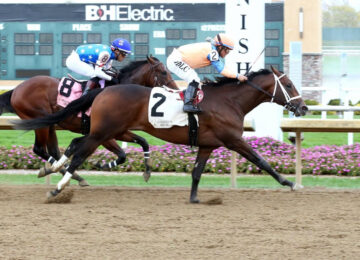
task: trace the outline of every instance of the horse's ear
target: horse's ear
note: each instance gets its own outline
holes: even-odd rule
[[[271,69],[276,75],[280,75],[280,73],[276,68],[271,65]]]
[[[154,65],[155,63],[155,62],[151,54],[148,56],[147,55],[147,60],[150,64]]]

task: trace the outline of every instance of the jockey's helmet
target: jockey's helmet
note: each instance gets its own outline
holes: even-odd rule
[[[131,52],[131,46],[129,42],[125,39],[121,38],[118,38],[114,40],[111,45],[111,48],[113,51],[117,49],[128,54],[132,53]]]
[[[229,35],[222,33],[218,33],[213,39],[214,43],[215,41],[215,46],[223,46],[232,50],[234,49],[234,40]]]

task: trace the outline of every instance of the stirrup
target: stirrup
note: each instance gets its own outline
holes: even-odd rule
[[[191,113],[198,113],[202,112],[200,108],[197,106],[195,106],[191,104],[184,104],[183,109],[184,112]]]

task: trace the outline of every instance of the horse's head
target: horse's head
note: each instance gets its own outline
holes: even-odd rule
[[[147,60],[150,67],[150,70],[149,70],[143,74],[146,74],[149,80],[152,84],[149,85],[154,86],[162,86],[164,85],[172,89],[178,89],[178,88],[170,73],[167,69],[164,64],[154,57],[150,56],[147,56]]]
[[[119,84],[123,84],[130,83],[137,84],[149,87],[161,86],[165,85],[170,88],[174,89],[178,89],[178,88],[170,73],[163,64],[155,57],[150,56],[145,60],[133,61],[119,71],[118,78]]]
[[[275,102],[279,104],[279,105],[283,105],[286,109],[292,112],[297,116],[301,116],[305,115],[308,110],[308,108],[301,97],[296,88],[290,79],[284,74],[280,72],[275,68],[271,66],[273,72],[275,84],[274,83],[273,96],[271,102]]]

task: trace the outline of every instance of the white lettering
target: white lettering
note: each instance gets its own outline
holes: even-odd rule
[[[140,9],[134,9],[131,14],[132,18],[132,20],[136,21],[140,21],[142,19],[143,15],[144,14],[142,14]]]
[[[166,36],[165,31],[153,31],[153,37],[156,38],[165,38]]]
[[[201,27],[201,31],[225,31],[225,25],[202,25]]]
[[[120,5],[115,9],[117,9],[116,20],[123,21],[129,20],[129,18],[127,14],[129,13],[130,6]]]
[[[73,24],[72,26],[72,30],[75,31],[92,31],[92,24]]]
[[[40,31],[41,29],[41,25],[39,24],[27,24],[27,30],[30,31]]]
[[[155,55],[165,55],[165,48],[156,48],[154,49],[155,51]]]
[[[116,15],[115,11],[116,9],[114,5],[110,5],[108,10],[106,9],[106,5],[100,5],[100,8],[98,12],[100,14],[102,14],[100,18],[100,20],[104,21],[111,20],[115,20],[115,15]]]
[[[0,26],[0,30],[3,30],[4,28],[4,24],[1,23]]]
[[[98,20],[105,21],[174,21],[174,11],[171,9],[164,9],[164,6],[162,5],[158,8],[153,7],[155,6],[150,6],[150,8],[142,9],[132,9],[132,5],[85,5],[85,20],[94,21]]]
[[[99,18],[99,17],[97,13],[97,11],[99,7],[95,5],[86,5],[85,8],[85,17],[86,15],[85,20],[87,20],[91,21],[98,20]]]
[[[140,27],[140,25],[138,24],[120,24],[120,28],[119,26],[120,31],[139,31]]]

